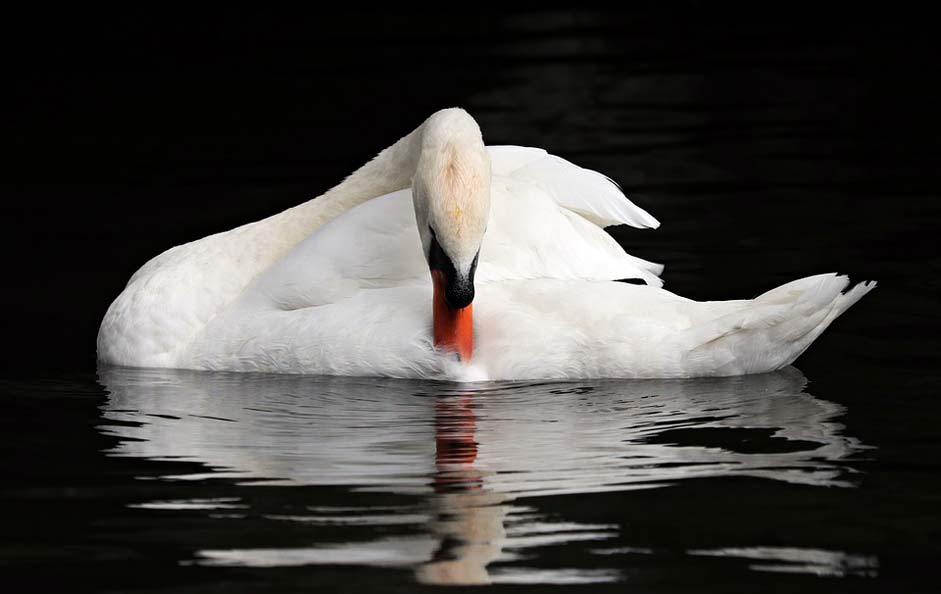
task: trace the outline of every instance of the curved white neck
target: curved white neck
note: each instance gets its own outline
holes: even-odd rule
[[[377,156],[350,175],[342,182],[318,197],[256,223],[265,232],[276,233],[284,251],[288,250],[335,217],[362,203],[382,195],[410,187],[421,150],[423,125],[381,152]]]
[[[227,240],[222,248],[239,263],[239,275],[247,282],[285,255],[319,228],[344,212],[364,202],[389,193],[411,187],[424,146],[430,142],[433,151],[442,134],[447,135],[453,128],[472,123],[479,143],[479,130],[474,119],[461,109],[453,108],[436,112],[412,132],[381,152],[377,156],[350,175],[342,182],[319,197],[267,218],[226,233]],[[250,257],[238,258],[240,252],[246,252]]]

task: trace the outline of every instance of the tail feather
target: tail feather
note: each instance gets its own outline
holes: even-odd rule
[[[848,277],[834,274],[822,274],[793,281],[769,291],[750,301],[744,301],[740,309],[690,328],[686,337],[687,345],[693,345],[688,355],[687,368],[713,375],[732,375],[769,372],[789,365],[840,315],[876,286],[872,281],[861,283],[844,292],[850,282]]]

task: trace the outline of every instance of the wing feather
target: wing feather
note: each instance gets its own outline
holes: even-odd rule
[[[652,215],[629,200],[614,181],[598,172],[578,166],[560,157],[547,153],[544,149],[514,146],[489,146],[488,150],[491,156],[493,173],[541,185],[559,205],[602,227],[620,224],[625,224],[639,228],[658,228],[660,223]]]

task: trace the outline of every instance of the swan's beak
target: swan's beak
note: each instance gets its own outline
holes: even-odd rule
[[[433,300],[434,345],[439,349],[456,352],[461,360],[466,362],[470,360],[473,352],[473,338],[472,305],[469,301],[464,307],[454,307],[448,300],[449,291],[448,280],[441,270],[431,269],[434,289]]]

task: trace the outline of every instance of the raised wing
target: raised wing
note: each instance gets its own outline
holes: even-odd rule
[[[630,201],[611,179],[598,172],[583,168],[538,148],[505,145],[487,147],[491,157],[493,174],[511,177],[542,186],[560,206],[574,212],[601,227],[624,224],[639,228],[657,228],[660,224],[653,216]]]

